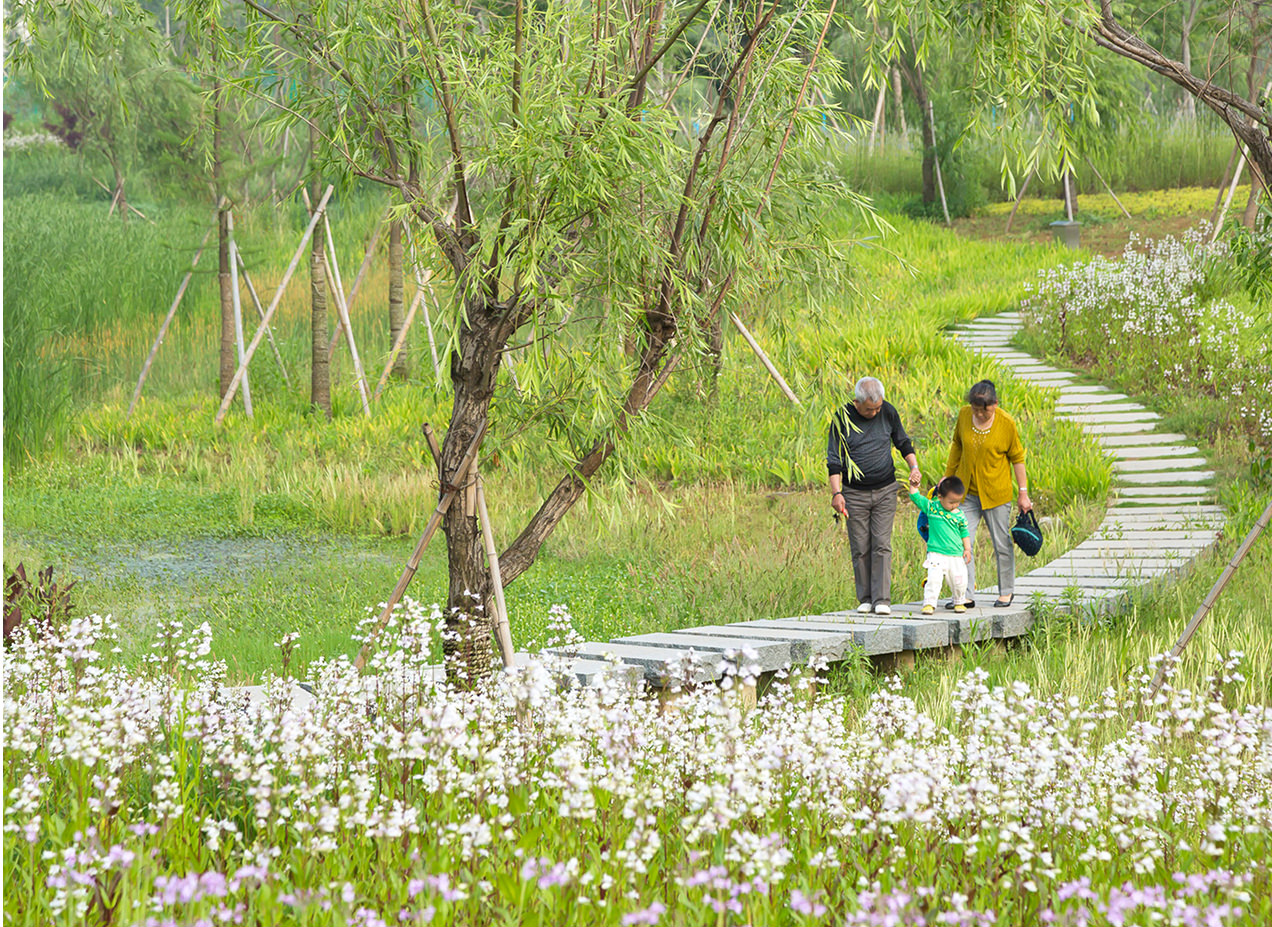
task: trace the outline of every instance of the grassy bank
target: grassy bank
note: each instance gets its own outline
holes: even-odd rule
[[[295,378],[288,390],[264,353],[254,364],[256,419],[249,422],[237,407],[223,428],[213,428],[217,309],[212,276],[197,277],[135,416],[124,417],[134,378],[200,229],[190,214],[173,211],[171,227],[107,225],[99,202],[60,202],[52,223],[45,191],[14,197],[8,233],[29,224],[46,237],[36,256],[11,249],[9,259],[32,285],[6,290],[6,313],[31,317],[66,305],[38,357],[69,360],[73,370],[58,437],[35,455],[39,465],[9,469],[6,479],[7,562],[54,563],[81,575],[81,607],[120,617],[126,659],[135,659],[159,619],[210,620],[233,671],[248,677],[276,660],[273,642],[290,630],[301,630],[300,662],[348,649],[348,630],[391,586],[436,497],[420,422],[444,429],[450,398],[421,361],[408,381],[390,385],[371,419],[361,417],[346,360],[337,375],[335,421],[310,416],[302,382],[307,341],[303,286],[290,291],[280,310],[279,342]],[[835,530],[824,488],[825,427],[831,411],[846,399],[847,380],[869,372],[882,378],[917,442],[926,477],[940,476],[953,416],[968,383],[1005,372],[964,352],[941,334],[950,322],[1013,307],[1022,281],[1064,256],[1051,249],[965,241],[925,224],[897,219],[894,232],[853,254],[856,293],[821,294],[817,301],[781,291],[743,313],[805,403],[796,409],[779,394],[742,341],[730,334],[715,397],[704,396],[706,374],[687,362],[653,409],[663,438],[631,442],[549,542],[536,569],[509,590],[518,643],[542,639],[550,604],[566,604],[588,637],[834,609],[853,603],[845,535]],[[1055,422],[1041,393],[1006,383],[1005,402],[1021,421],[1031,454],[1033,496],[1057,524],[1048,543],[1062,550],[1094,524],[1108,484],[1108,468],[1072,427]],[[513,435],[497,416],[484,462],[497,538],[512,538],[560,472],[534,430]],[[241,219],[240,238],[256,257],[258,290],[279,277],[296,229],[271,227],[272,216]],[[376,265],[353,312],[364,356],[386,341],[384,270]],[[917,595],[922,550],[905,510],[896,527],[898,599]],[[336,225],[348,249],[346,280],[378,210],[375,203],[349,202]],[[439,542],[428,553],[411,593],[427,603],[443,598],[444,552]],[[87,242],[98,231],[117,242],[107,254],[114,269],[94,285]],[[65,255],[90,267],[59,280],[47,255],[59,253],[58,234],[66,237]],[[221,564],[226,540],[252,539],[256,556]],[[416,336],[415,359],[427,358],[426,342]]]

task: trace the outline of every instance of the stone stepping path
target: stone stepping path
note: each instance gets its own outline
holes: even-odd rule
[[[765,672],[805,663],[814,656],[833,663],[858,650],[870,656],[910,654],[1023,635],[1032,625],[1031,597],[1037,593],[1061,606],[1108,612],[1125,606],[1137,590],[1178,575],[1217,541],[1224,522],[1224,509],[1212,503],[1214,473],[1186,436],[1158,431],[1160,416],[1122,394],[1098,385],[1079,383],[1077,376],[1009,346],[1022,325],[1017,312],[976,320],[953,334],[966,347],[1003,364],[1007,377],[1055,391],[1056,414],[1096,438],[1114,464],[1113,493],[1105,519],[1087,540],[1048,563],[1033,567],[1027,557],[1017,557],[1018,568],[1029,569],[1017,578],[1017,603],[1007,608],[992,607],[996,585],[974,591],[980,605],[959,616],[939,608],[935,616],[922,616],[919,602],[895,604],[889,617],[849,611],[706,626],[626,637],[607,642],[592,641],[554,652],[558,671],[571,673],[586,685],[613,668],[642,675],[653,685],[718,680],[738,659]],[[538,658],[519,653],[519,661]]]
[[[579,644],[541,654],[516,653],[518,666],[541,662],[553,673],[592,686],[604,680],[645,680],[655,686],[716,682],[740,662],[766,673],[806,664],[814,657],[832,663],[855,655],[911,657],[919,651],[935,651],[1026,635],[1033,623],[1031,599],[1038,594],[1057,607],[1109,612],[1123,608],[1140,589],[1175,578],[1217,542],[1226,517],[1223,508],[1213,503],[1213,470],[1184,435],[1156,431],[1161,417],[1121,394],[1098,385],[1078,383],[1075,374],[1048,365],[1008,345],[1022,324],[1017,312],[974,321],[953,334],[963,345],[1004,365],[1006,376],[1055,391],[1056,414],[1096,438],[1114,464],[1112,497],[1104,519],[1088,539],[1048,563],[1036,566],[1019,555],[1015,604],[1006,608],[991,607],[998,588],[992,585],[973,592],[980,605],[959,616],[940,608],[934,616],[922,616],[920,602],[894,604],[890,616],[863,615],[853,610],[698,627]],[[226,689],[226,695],[247,710],[263,703],[281,704],[294,711],[307,710],[315,698],[306,687],[290,682]],[[444,680],[443,667],[422,667],[418,678],[391,680],[369,675],[363,682],[367,699]]]

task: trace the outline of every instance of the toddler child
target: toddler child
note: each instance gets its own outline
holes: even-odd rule
[[[960,614],[966,611],[967,563],[971,561],[972,553],[968,524],[965,516],[959,509],[965,493],[964,483],[956,476],[947,476],[937,485],[937,499],[930,499],[917,492],[911,492],[910,496],[915,505],[928,516],[928,554],[924,562],[927,573],[922,614],[927,615],[934,614],[943,578],[948,579],[955,604],[953,611]]]

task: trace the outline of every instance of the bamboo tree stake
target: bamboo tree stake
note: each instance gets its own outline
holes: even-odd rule
[[[730,312],[730,318],[764,365],[771,376],[788,399],[795,405],[802,405],[799,399],[793,392],[785,380],[736,313]]]
[[[484,483],[479,471],[475,471],[476,489],[476,503],[481,524],[496,608],[494,620],[494,631],[505,670],[515,666],[514,653],[499,561],[484,493]]]
[[[952,227],[952,223],[948,208],[946,195],[940,167],[939,157],[934,150],[933,160],[937,185],[941,200],[945,220],[947,227]],[[933,128],[933,135],[935,139],[935,121],[932,101],[930,97],[927,101],[928,119]]]
[[[275,312],[280,304],[283,293],[299,262],[301,256],[321,217],[322,212],[334,191],[334,186],[328,185],[305,231],[263,320],[247,349],[244,361],[236,372],[214,419],[214,424],[219,425],[223,420],[239,383],[246,371],[246,365],[249,364]]]
[[[888,85],[885,78],[881,86],[879,95],[874,112],[871,133],[868,143],[868,150],[874,150],[877,138],[881,147],[883,140],[882,138],[881,124],[883,117],[885,98]]]
[[[410,582],[417,571],[427,544],[440,525],[456,496],[465,489],[462,483],[475,458],[487,425],[483,423],[479,426],[452,478],[450,486],[441,497],[399,579],[381,613],[375,626],[367,637],[354,662],[355,669],[360,672],[369,658],[372,646],[387,623]]]
[[[1241,156],[1234,171],[1231,183],[1227,191],[1218,219],[1213,226],[1210,240],[1212,244],[1217,239],[1229,209],[1237,187],[1247,159],[1247,148],[1243,145],[1241,149]]]
[[[414,298],[390,353],[388,360],[371,397],[371,402],[375,402],[379,397],[392,371],[393,367],[405,341],[417,310],[423,301],[424,293],[424,288],[417,288],[417,292]]]
[[[264,320],[264,310],[240,252],[236,248],[235,255],[239,269],[247,287],[254,306],[260,319]],[[272,328],[267,328],[266,334],[286,385],[290,388],[291,383],[284,363],[272,332]]]
[[[1085,162],[1108,192],[1124,215],[1126,219],[1131,219],[1132,216],[1108,183],[1102,176],[1089,157],[1084,155]]]
[[[1022,186],[1011,211],[1004,230],[1004,234],[1009,232],[1015,216],[1025,196],[1029,185],[1035,174],[1035,169],[1031,168]]]
[[[133,413],[141,395],[144,384],[154,360],[193,276],[194,272],[209,239],[216,226],[215,222],[204,235],[193,258],[189,269],[183,278],[143,366],[135,390],[125,417],[127,421]]]
[[[369,268],[384,227],[383,218],[376,226],[349,295],[348,304],[351,311],[355,304],[362,283]],[[340,321],[332,337],[328,352],[328,362],[331,362],[339,342],[339,337],[342,332],[343,321]]]
[[[227,210],[226,215],[227,219],[228,245],[230,257],[232,303],[234,314],[235,337],[238,360],[241,366],[244,362],[244,342],[241,297],[238,274],[237,249],[234,236],[233,210]],[[245,371],[242,383],[244,407],[248,418],[254,418],[251,399],[249,377]]]
[[[365,375],[352,329],[336,256],[333,236],[325,213],[323,219],[326,242],[326,251],[328,255],[327,268],[328,278],[332,283],[338,309],[352,356],[359,393],[365,415],[370,417],[369,397]]]
[[[424,303],[424,320],[430,348],[436,382],[438,386],[442,386],[442,378],[435,337],[427,304]],[[419,253],[416,247],[413,234],[408,223],[406,230],[410,245],[412,265],[418,288],[422,290],[427,280],[421,278]],[[431,280],[431,268],[426,279]]]
[[[1214,604],[1257,538],[1272,520],[1272,502],[1268,503],[1261,515],[1192,617],[1184,632],[1159,666],[1149,690],[1149,698],[1155,696],[1163,683],[1168,667],[1174,664]]]

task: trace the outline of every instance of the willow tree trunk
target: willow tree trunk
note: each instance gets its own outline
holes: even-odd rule
[[[405,312],[404,310],[403,223],[399,218],[390,221],[389,238],[389,279],[388,302],[389,330],[389,351],[396,345],[404,323]],[[393,364],[392,375],[404,379],[407,375],[407,347],[404,343]]]
[[[212,158],[213,184],[218,207],[218,278],[220,305],[219,396],[224,397],[237,371],[237,348],[230,259],[228,213],[229,206],[225,198],[223,120],[224,95],[218,73],[213,80],[213,145]],[[217,67],[217,43],[212,44],[212,64],[215,75]]]
[[[492,609],[487,603],[494,597],[489,574],[484,567],[482,537],[471,493],[461,490],[446,514],[442,527],[447,537],[449,608],[442,644],[451,683],[468,686],[489,673],[494,663]],[[454,392],[451,421],[442,446],[439,478],[444,488],[449,489],[467,447],[478,430],[487,422],[502,348],[515,327],[493,315],[486,306],[471,299],[455,352],[450,357],[450,371]],[[457,482],[466,486],[472,478],[472,470]]]
[[[1181,61],[1185,71],[1191,72],[1191,31],[1194,25],[1200,5],[1200,0],[1188,0],[1183,12],[1181,23]],[[1182,113],[1188,121],[1193,122],[1196,118],[1196,98],[1190,93],[1184,92],[1182,104]]]
[[[908,58],[901,62],[903,73],[913,92],[921,115],[921,129],[923,148],[922,171],[922,200],[925,205],[933,205],[937,200],[936,177],[936,142],[934,122],[922,71],[919,65],[913,60]]]
[[[896,117],[903,140],[908,141],[908,125],[905,117],[900,66],[895,61],[890,70],[891,83],[892,87]]]
[[[1063,195],[1067,216],[1076,216],[1078,212],[1078,191],[1076,174],[1070,169],[1066,167],[1062,175],[1062,181]]]
[[[311,322],[311,407],[316,411],[321,411],[329,421],[332,416],[330,393],[330,367],[328,359],[329,329],[329,312],[327,302],[325,240],[320,230],[316,231],[311,240],[310,268]],[[316,204],[321,201],[320,181],[315,177],[311,191],[311,201]],[[316,131],[311,125],[310,132],[311,156],[316,140]]]

